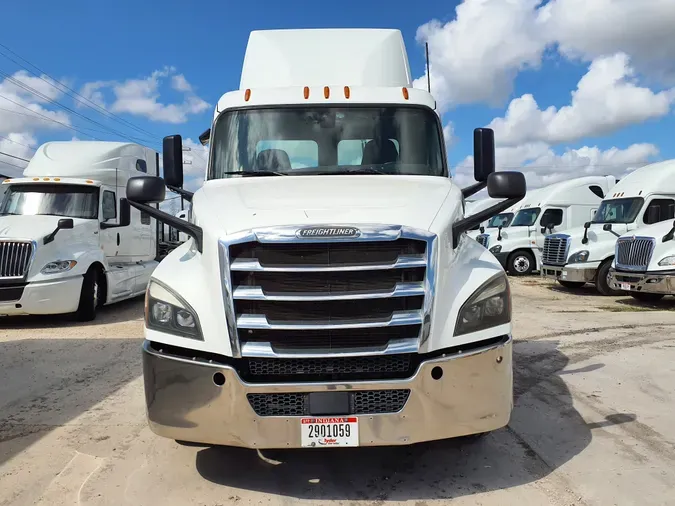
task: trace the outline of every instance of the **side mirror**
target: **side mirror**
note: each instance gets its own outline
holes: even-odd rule
[[[183,166],[182,143],[182,137],[178,135],[164,137],[163,142],[163,166],[164,180],[167,186],[179,188],[183,187]]]
[[[612,225],[609,223],[603,225],[603,230],[606,231],[611,231],[612,229]]]
[[[520,172],[499,171],[491,173],[487,177],[487,183],[488,195],[493,198],[502,199],[522,199],[526,193],[526,183],[525,176]]]
[[[154,176],[141,176],[130,178],[127,182],[126,193],[128,201],[144,204],[149,204],[158,203],[164,201],[166,192],[166,187],[162,178]]]
[[[120,198],[120,211],[119,226],[124,227],[129,226],[131,222],[131,217],[129,201],[125,198]]]
[[[72,218],[68,218],[66,219],[60,219],[57,224],[57,228],[60,229],[73,229],[74,225],[73,219]]]
[[[476,181],[481,182],[488,181],[488,177],[495,172],[495,147],[494,134],[493,130],[486,128],[476,128],[474,131],[474,177]]]

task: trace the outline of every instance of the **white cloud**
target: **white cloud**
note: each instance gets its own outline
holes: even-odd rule
[[[122,82],[112,81],[101,81],[86,83],[81,90],[81,94],[98,105],[116,113],[127,113],[138,116],[142,116],[154,121],[176,124],[185,123],[190,115],[202,113],[211,106],[195,94],[190,84],[182,74],[175,74],[176,69],[171,66],[152,72],[150,76],[138,79],[128,79]],[[171,77],[171,84],[173,89],[183,94],[183,101],[179,103],[163,103],[159,101],[160,97],[159,89],[164,79]],[[105,90],[110,90],[115,97],[111,104],[106,106]]]
[[[448,122],[443,128],[443,135],[446,146],[448,148],[454,145],[457,139],[456,140],[454,125],[452,122]]]
[[[429,43],[432,93],[436,96],[440,110],[444,110],[453,105],[481,102],[501,104],[511,92],[516,75],[525,69],[538,68],[546,51],[558,49],[563,56],[586,61],[620,52],[628,54],[638,70],[650,73],[651,77],[675,79],[675,60],[671,57],[675,50],[675,9],[671,0],[553,0],[547,2],[540,0],[465,0],[456,8],[456,17],[445,24],[435,19],[418,28],[417,41]],[[415,87],[426,88],[426,74],[415,81]]]
[[[0,155],[0,173],[12,177],[17,177],[21,176],[27,163],[20,159],[30,160],[34,153],[33,147],[37,145],[37,141],[32,135],[25,133],[9,133],[0,137],[0,152],[5,153],[12,156]]]
[[[586,146],[576,149],[568,149],[560,155],[554,152],[547,144],[539,142],[510,147],[501,147],[496,149],[497,170],[515,170],[523,172],[527,181],[528,188],[536,188],[571,178],[594,175],[614,175],[618,177],[640,166],[644,165],[659,154],[658,148],[652,144],[634,144],[625,149],[613,148],[603,150],[595,146]],[[454,178],[460,187],[465,187],[475,182],[473,178],[473,156],[469,156],[456,167]]]
[[[510,101],[504,118],[496,118],[488,126],[494,129],[496,142],[503,145],[519,145],[524,143],[540,141],[552,144],[575,141],[587,137],[608,134],[627,126],[667,115],[675,98],[675,90],[656,93],[647,88],[637,86],[633,79],[634,71],[626,54],[620,53],[613,56],[599,58],[593,61],[588,71],[580,80],[569,105],[558,109],[552,106],[542,110],[530,93]]]

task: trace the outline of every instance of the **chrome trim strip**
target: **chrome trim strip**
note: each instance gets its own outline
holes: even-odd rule
[[[374,241],[392,241],[404,237],[403,232],[405,227],[397,225],[355,224],[340,224],[322,223],[318,224],[312,223],[311,224],[293,225],[274,227],[260,228],[253,231],[254,239],[261,243],[289,242],[302,243],[343,242]],[[296,234],[297,230],[309,226],[319,228],[357,228],[361,234],[357,237],[298,237]]]
[[[289,294],[280,293],[278,294],[265,294],[261,287],[243,286],[236,287],[234,291],[233,298],[237,300],[280,301],[319,301],[342,300],[361,300],[385,298],[415,296],[420,296],[425,294],[425,290],[423,282],[414,282],[410,283],[398,283],[393,290],[388,291],[370,292],[356,292],[314,293],[289,292]]]
[[[351,348],[339,349],[330,349],[322,348],[302,350],[290,350],[277,353],[269,342],[246,342],[242,347],[242,357],[269,358],[325,358],[326,356],[335,357],[374,356],[411,353],[417,353],[419,349],[419,341],[416,337],[407,339],[398,339],[392,340],[384,347]]]
[[[232,356],[235,358],[241,357],[240,343],[238,336],[236,317],[234,309],[233,289],[231,279],[229,255],[229,244],[221,240],[219,243],[219,257],[223,303],[226,319],[227,329],[230,342]]]
[[[340,323],[304,323],[300,322],[270,323],[265,315],[261,315],[243,314],[237,318],[237,327],[241,329],[274,330],[320,330],[339,329],[362,328],[376,328],[409,325],[417,325],[423,322],[422,316],[419,311],[402,311],[398,312],[394,312],[389,320],[383,321],[357,321],[353,320]]]
[[[272,267],[263,267],[258,260],[235,260],[231,265],[231,271],[263,272],[319,272],[332,271],[336,272],[343,271],[356,271],[387,270],[400,268],[421,267],[426,266],[426,259],[422,256],[401,256],[393,264],[380,264],[344,266],[294,266]]]

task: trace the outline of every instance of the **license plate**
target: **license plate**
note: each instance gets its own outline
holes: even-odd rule
[[[625,283],[621,282],[620,284],[619,282],[619,288],[622,290],[626,291],[630,291],[631,290],[631,286],[630,283]]]
[[[301,418],[301,443],[302,447],[332,447],[359,446],[358,421],[358,417],[337,417],[333,418]]]

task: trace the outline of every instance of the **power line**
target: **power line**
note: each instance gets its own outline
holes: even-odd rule
[[[0,155],[3,155],[12,158],[27,162],[31,161],[30,160],[3,152],[4,151],[0,151]]]
[[[4,161],[0,161],[0,164],[10,166],[19,169],[23,171],[26,168],[21,166],[20,166]]]
[[[36,150],[30,146],[26,144],[21,143],[12,139],[11,138],[0,135],[0,139],[4,139],[15,144],[25,147],[35,152]]]

